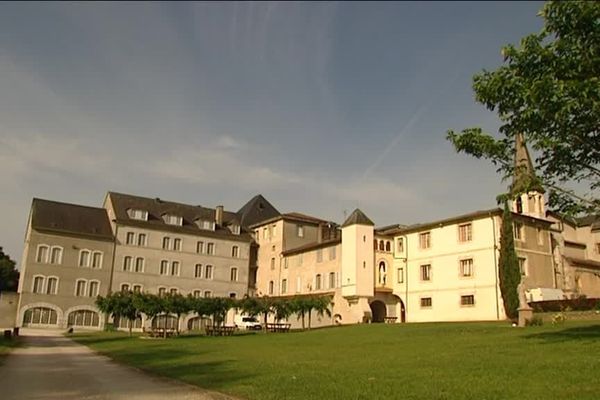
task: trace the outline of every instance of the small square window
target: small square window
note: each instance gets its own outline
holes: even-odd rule
[[[475,302],[474,301],[474,295],[464,295],[462,296],[461,297],[461,306],[473,306]]]
[[[423,308],[431,308],[432,306],[432,298],[430,297],[424,297],[420,299],[420,306]]]

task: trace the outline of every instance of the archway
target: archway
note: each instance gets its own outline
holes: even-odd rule
[[[385,318],[387,314],[387,309],[385,303],[379,300],[374,300],[374,301],[370,303],[370,306],[372,314],[372,322],[375,323],[381,323],[385,321]]]
[[[400,317],[400,322],[402,323],[406,322],[406,309],[404,303],[401,299],[399,299]]]

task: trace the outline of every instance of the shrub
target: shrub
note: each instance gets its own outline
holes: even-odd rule
[[[530,319],[526,320],[526,326],[542,326],[543,324],[543,319],[539,316],[534,316]]]
[[[592,298],[587,298],[584,296],[579,296],[581,297],[571,299],[557,300],[544,301],[529,303],[535,312],[552,312],[577,311],[583,311],[596,309],[600,311],[600,299]]]
[[[553,314],[552,320],[552,324],[555,325],[565,323],[563,322],[567,319],[566,318],[565,314],[561,312],[554,315]]]

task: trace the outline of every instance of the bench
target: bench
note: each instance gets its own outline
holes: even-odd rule
[[[267,323],[267,328],[268,332],[272,332],[276,333],[283,332],[289,332],[291,325],[292,324],[286,323]]]
[[[397,317],[385,317],[384,319],[385,323],[392,324],[392,323],[396,323],[397,319]]]
[[[206,326],[205,331],[206,329],[206,335],[209,336],[232,336],[236,329],[236,326]]]
[[[167,328],[166,330],[163,328],[154,328],[147,332],[149,337],[165,337],[165,333],[166,333],[166,337],[170,337],[176,334],[176,330],[171,328]],[[145,330],[144,333],[146,333]]]

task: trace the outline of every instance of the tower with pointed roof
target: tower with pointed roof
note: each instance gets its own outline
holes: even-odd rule
[[[519,133],[515,139],[515,155],[514,162],[515,166],[514,170],[513,179],[510,189],[514,199],[512,202],[512,211],[516,213],[527,215],[539,218],[545,218],[545,208],[544,189],[536,176],[535,171],[523,134]]]
[[[371,311],[368,300],[374,296],[374,271],[373,267],[374,259],[373,239],[374,235],[374,223],[359,209],[355,209],[342,225],[342,255],[341,278],[342,296],[347,299],[353,315],[357,322],[361,322],[364,317],[370,317]]]

